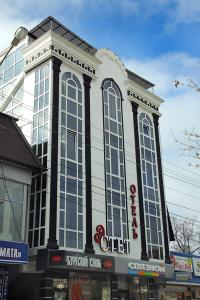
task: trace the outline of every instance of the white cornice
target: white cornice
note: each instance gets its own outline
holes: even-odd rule
[[[95,56],[100,60],[101,60],[103,56],[107,56],[108,57],[116,63],[117,63],[121,70],[124,75],[124,76],[127,80],[127,76],[128,77],[126,69],[123,63],[119,57],[113,52],[109,49],[105,48],[102,48],[97,51]]]
[[[51,57],[56,56],[64,62],[70,65],[74,68],[80,71],[85,73],[94,78],[96,78],[95,74],[97,66],[101,63],[97,58],[91,55],[80,49],[71,43],[54,32],[49,31],[35,41],[30,44],[23,51],[25,59],[25,66],[24,71],[27,72],[39,64]]]
[[[147,109],[151,111],[160,115],[159,111],[159,107],[164,101],[163,99],[157,96],[149,91],[144,89],[138,85],[138,84],[131,81],[130,83],[130,80],[128,85],[127,92],[127,96],[130,101],[134,101],[141,105]]]

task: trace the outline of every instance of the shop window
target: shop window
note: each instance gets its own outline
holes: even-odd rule
[[[110,276],[103,274],[104,275],[98,274],[92,274],[84,273],[70,272],[69,275],[69,299],[83,300],[104,300],[111,299],[111,283]]]

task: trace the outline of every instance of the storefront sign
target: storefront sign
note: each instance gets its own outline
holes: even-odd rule
[[[196,276],[200,276],[200,256],[199,258],[195,257],[192,258],[193,263],[194,275]]]
[[[172,255],[171,258],[172,262],[174,266],[174,270],[177,271],[182,271],[193,272],[192,262],[192,258],[191,257],[183,256]]]
[[[155,263],[138,260],[134,260],[119,258],[115,258],[115,269],[116,273],[123,274],[127,274],[139,276],[157,277],[161,277],[165,276],[165,272],[166,272],[165,268],[165,264],[160,263],[160,264],[155,262]]]
[[[123,239],[110,237],[105,234],[105,230],[103,225],[98,225],[96,228],[96,232],[94,236],[94,239],[96,243],[100,244],[100,247],[103,252],[116,252],[124,254],[129,254],[130,252],[130,241],[127,239]]]
[[[106,257],[98,255],[86,255],[83,253],[79,253],[79,254],[62,250],[59,250],[55,251],[51,251],[49,254],[49,263],[48,263],[50,267],[66,267],[70,269],[81,269],[93,271],[106,271],[113,272],[114,268],[114,259],[111,257]]]
[[[131,201],[131,205],[132,217],[133,217],[132,222],[132,235],[133,239],[137,239],[138,238],[138,234],[137,230],[138,226],[136,216],[137,216],[136,207],[135,199],[136,195],[136,187],[133,183],[130,187],[131,196],[130,194]]]
[[[0,263],[22,264],[26,264],[28,261],[28,244],[12,242],[10,241],[4,241],[0,240]]]
[[[192,273],[190,272],[175,272],[175,280],[180,281],[188,281],[192,280]]]
[[[130,269],[134,269],[143,271],[158,272],[165,273],[165,266],[156,265],[143,263],[137,263],[131,262],[128,264],[128,268]]]
[[[128,263],[128,273],[131,274],[136,274],[142,276],[146,276],[157,277],[163,274],[164,276],[165,272],[165,266],[163,265],[158,265],[143,263],[137,263],[132,262]]]

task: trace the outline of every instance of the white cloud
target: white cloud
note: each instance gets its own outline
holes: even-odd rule
[[[19,26],[23,26],[30,30],[31,29],[45,18],[50,15],[55,16],[60,14],[65,16],[67,23],[69,21],[75,23],[81,12],[83,7],[84,0],[67,0],[63,1],[43,0],[28,1],[18,0],[14,1],[14,2],[10,0],[6,1],[0,0],[1,13],[0,24],[0,51],[10,44],[11,41],[16,30]],[[76,14],[73,12],[76,11]]]
[[[185,0],[176,0],[176,6],[172,13],[172,18],[173,16],[176,23],[184,23],[199,22],[200,20],[200,2],[196,0],[189,0],[191,1]]]

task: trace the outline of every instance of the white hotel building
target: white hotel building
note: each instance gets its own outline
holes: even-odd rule
[[[28,204],[26,234],[29,247],[30,262],[10,285],[18,294],[21,286],[20,299],[83,299],[87,300],[112,299],[158,299],[158,285],[164,282],[169,262],[169,242],[171,231],[165,201],[159,135],[159,106],[164,101],[152,92],[153,84],[128,70],[117,55],[108,49],[97,49],[90,45],[52,17],[48,17],[29,32],[29,36],[16,47],[6,59],[0,68],[0,103],[1,111],[13,115],[19,119],[18,123],[46,170],[33,178],[30,199]]]

